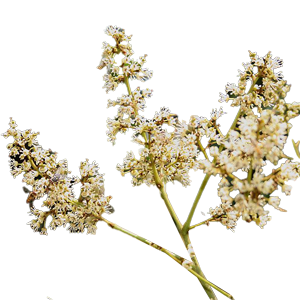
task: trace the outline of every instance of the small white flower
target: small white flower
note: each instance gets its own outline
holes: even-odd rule
[[[279,206],[281,199],[277,196],[273,196],[275,197],[270,197],[269,202],[272,206],[277,207]]]
[[[211,147],[209,148],[210,154],[210,155],[214,157],[219,155],[219,148],[216,146]]]

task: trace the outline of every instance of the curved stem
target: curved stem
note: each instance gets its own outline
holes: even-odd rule
[[[212,217],[204,221],[199,223],[192,226],[191,225],[188,231],[190,231],[190,230],[198,227],[208,223],[209,222],[214,220],[215,218],[216,217]]]
[[[209,160],[208,156],[204,148],[199,139],[198,137],[197,139],[197,143],[198,147],[204,155],[207,160]]]
[[[284,154],[282,154],[282,157],[287,159],[291,161],[292,160],[294,160],[294,158],[286,155]],[[300,154],[299,152],[299,157],[298,155],[296,155],[300,158]]]
[[[276,169],[273,169],[271,173],[272,174],[268,174],[270,175],[264,177],[262,180],[263,182],[268,180],[275,176],[277,173],[281,171],[281,167],[280,167]]]
[[[39,170],[30,156],[31,155],[27,155],[27,157],[33,169],[39,173]]]
[[[218,124],[217,126],[216,124],[216,129],[218,133],[219,133],[221,137],[225,137],[224,136],[221,131]]]
[[[238,177],[231,173],[226,173],[226,177],[227,176],[233,179],[240,180]]]
[[[298,148],[294,140],[294,138],[291,133],[289,129],[288,130],[288,134],[290,138],[290,142],[291,142],[293,147],[295,151],[295,152],[298,162],[300,162],[300,156]]]
[[[178,156],[174,161],[165,166],[165,168],[168,168],[172,166],[177,163],[178,159]]]

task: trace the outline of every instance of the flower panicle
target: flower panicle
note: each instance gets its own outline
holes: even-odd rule
[[[105,88],[107,93],[116,89],[120,83],[125,83],[126,79],[135,79],[139,80],[143,82],[148,80],[153,77],[153,72],[142,66],[145,64],[147,55],[141,56],[140,55],[139,60],[132,59],[132,55],[134,54],[131,44],[129,42],[132,36],[127,36],[124,29],[116,26],[108,26],[105,31],[106,34],[113,37],[116,43],[114,46],[111,45],[106,42],[103,43],[103,49],[102,58],[98,67],[100,70],[106,67],[107,71],[103,78],[105,82],[104,88]],[[117,64],[115,60],[115,56],[121,53],[124,55],[120,65]],[[126,42],[127,44],[122,43]]]
[[[50,149],[46,150],[38,143],[37,138],[38,133],[35,133],[30,130],[21,131],[16,129],[18,124],[11,118],[9,124],[10,128],[2,135],[6,138],[13,137],[14,139],[13,143],[8,144],[10,163],[10,170],[13,177],[23,174],[23,182],[32,188],[23,187],[24,192],[28,194],[26,202],[30,207],[30,214],[37,217],[29,222],[30,227],[36,232],[45,235],[47,234],[46,223],[48,216],[52,217],[49,227],[53,230],[60,226],[65,226],[69,224],[68,230],[71,232],[83,232],[86,228],[88,233],[96,233],[96,223],[100,220],[103,213],[113,213],[114,209],[109,203],[112,197],[104,195],[104,183],[103,174],[98,173],[99,167],[95,162],[91,163],[87,160],[80,163],[80,170],[81,178],[74,176],[69,176],[68,164],[67,160],[63,160],[57,161],[57,153]],[[46,196],[42,206],[48,208],[48,211],[39,210],[34,207],[34,202]],[[75,196],[73,188],[75,184],[81,183],[81,192],[78,200]]]

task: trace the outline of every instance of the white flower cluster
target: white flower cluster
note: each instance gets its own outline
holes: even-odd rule
[[[43,234],[47,234],[47,230],[45,226],[47,217],[51,215],[52,217],[49,227],[54,230],[58,227],[69,223],[68,231],[73,232],[83,232],[86,228],[88,233],[95,233],[97,228],[96,225],[103,213],[111,213],[115,210],[108,204],[112,196],[104,197],[104,182],[103,175],[98,173],[99,167],[94,163],[90,164],[87,160],[81,163],[80,168],[81,178],[75,177],[69,177],[68,165],[66,160],[57,162],[57,154],[51,150],[46,150],[41,147],[36,140],[38,133],[34,133],[30,130],[22,131],[16,129],[17,126],[15,121],[11,119],[9,124],[10,128],[2,135],[6,138],[13,136],[14,142],[8,145],[10,161],[11,174],[15,177],[20,174],[24,173],[23,182],[32,187],[31,191],[26,188],[23,190],[29,193],[27,200],[30,206],[31,212],[36,218],[29,223],[32,229]],[[42,205],[48,208],[48,212],[36,209],[33,204],[34,201],[41,198],[46,195],[47,196]],[[78,183],[82,183],[79,199],[76,199],[73,190],[73,186]]]
[[[118,110],[118,114],[112,119],[108,118],[107,123],[108,130],[107,133],[109,141],[115,144],[116,136],[117,132],[125,133],[129,128],[133,128],[139,123],[136,118],[142,118],[137,116],[138,111],[143,111],[146,106],[145,103],[145,99],[152,97],[152,90],[148,89],[141,90],[139,86],[138,88],[133,91],[131,95],[123,95],[115,101],[108,100],[108,107],[119,106]]]
[[[198,170],[199,165],[196,159],[199,153],[195,144],[196,136],[192,134],[186,135],[185,137],[177,138],[176,131],[169,132],[162,127],[165,123],[174,128],[178,123],[177,116],[173,114],[166,108],[162,108],[151,120],[140,118],[135,123],[133,128],[135,132],[134,137],[134,141],[144,146],[140,151],[140,159],[135,158],[133,153],[129,152],[124,160],[123,165],[118,165],[117,168],[122,174],[130,173],[134,179],[132,181],[133,185],[139,185],[145,183],[148,185],[155,185],[154,168],[157,170],[158,175],[164,183],[177,180],[186,186],[191,182],[188,174],[190,169]],[[144,133],[146,140],[142,141],[139,137]]]
[[[219,153],[218,146],[211,146],[210,151],[217,159],[216,163],[204,162],[205,172],[215,175],[219,173],[224,174],[229,174],[235,172],[240,169],[248,169],[250,160],[252,168],[257,170],[266,165],[266,159],[276,165],[280,159],[287,157],[283,152],[283,147],[286,142],[288,129],[291,125],[284,122],[284,118],[282,116],[278,116],[273,110],[264,110],[260,117],[250,114],[245,117],[241,117],[237,124],[236,129],[229,132],[228,138],[218,144],[224,149]]]
[[[277,57],[273,58],[270,51],[265,57],[261,58],[255,53],[250,52],[251,63],[243,64],[245,69],[244,71],[239,71],[239,79],[238,86],[232,83],[228,83],[225,88],[226,94],[220,93],[220,102],[228,101],[232,101],[231,106],[241,106],[242,110],[248,110],[256,107],[260,113],[264,109],[269,108],[278,103],[279,99],[284,99],[291,86],[287,84],[287,82],[283,80],[283,76],[281,72],[275,74],[274,69],[282,66],[282,60]],[[248,80],[252,80],[254,85],[250,93],[246,93],[246,87]],[[255,75],[255,68],[257,68],[257,71]]]
[[[196,137],[196,145],[201,139],[201,138],[205,136],[211,140],[217,141],[219,145],[223,138],[218,131],[218,126],[219,126],[216,122],[218,118],[225,114],[221,106],[220,110],[214,109],[211,114],[211,119],[209,120],[204,117],[200,117],[196,115],[192,115],[190,118],[189,123],[182,121],[181,123],[177,124],[175,134],[179,137],[184,137],[189,134],[193,133]]]
[[[116,89],[120,83],[125,81],[125,77],[132,79],[136,79],[144,82],[152,77],[153,73],[149,70],[142,67],[146,61],[146,55],[140,57],[138,62],[131,57],[133,54],[132,48],[129,42],[131,40],[131,36],[126,36],[124,29],[114,26],[110,26],[106,29],[105,33],[111,36],[115,39],[116,45],[112,46],[104,41],[103,45],[103,49],[104,49],[100,63],[97,69],[107,68],[107,74],[105,74],[103,78],[105,82],[104,88],[105,88],[107,93]],[[114,56],[121,53],[125,56],[122,60],[121,65],[117,65]],[[127,42],[127,44],[122,44],[122,42]],[[120,74],[120,70],[122,70],[122,74]]]
[[[201,168],[205,173],[213,175],[219,174],[222,178],[219,184],[218,194],[223,202],[219,207],[210,210],[210,214],[230,229],[234,228],[239,217],[248,222],[254,221],[262,228],[270,218],[264,206],[268,204],[284,212],[279,206],[280,198],[271,195],[280,185],[284,194],[289,195],[292,187],[285,183],[289,180],[295,180],[300,174],[300,164],[291,162],[289,157],[284,154],[283,149],[292,126],[289,120],[300,115],[300,103],[287,104],[284,99],[290,87],[279,73],[274,73],[274,69],[282,66],[282,60],[277,57],[273,59],[270,52],[262,59],[255,53],[250,53],[251,63],[244,64],[245,71],[240,73],[239,85],[227,84],[226,89],[226,95],[221,94],[221,101],[232,101],[232,106],[241,106],[241,114],[235,126],[221,142],[216,140],[215,144],[210,144],[210,153],[214,157],[213,161],[201,160]],[[278,168],[273,170],[271,174],[265,175],[262,168],[269,162],[276,166],[281,159],[288,159]],[[239,170],[246,172],[246,178],[240,179],[234,173]],[[252,80],[252,85],[248,93],[244,92],[248,80]],[[234,191],[239,191],[235,198],[229,195]],[[253,112],[252,108],[257,108],[258,115]],[[258,68],[254,74],[254,67]]]
[[[262,174],[255,173],[250,183],[246,180],[235,179],[231,181],[229,177],[224,176],[219,184],[218,193],[219,197],[221,198],[222,204],[214,209],[210,209],[209,213],[229,229],[234,229],[237,220],[242,216],[243,220],[249,222],[254,221],[262,228],[271,217],[268,216],[269,211],[264,210],[264,205],[269,204],[277,209],[284,211],[279,205],[280,199],[277,197],[270,196],[277,188],[276,180],[272,179],[264,179],[267,177]],[[239,192],[235,197],[231,197],[230,193],[235,190]],[[274,199],[279,200],[275,204]]]
[[[192,131],[188,131],[188,127],[185,122],[180,123],[176,114],[172,114],[167,108],[161,108],[151,120],[146,118],[139,114],[146,107],[145,100],[152,96],[152,90],[137,88],[131,93],[128,80],[133,79],[144,81],[152,77],[152,72],[142,67],[145,62],[146,55],[141,57],[139,62],[134,61],[130,56],[122,51],[125,56],[120,66],[112,66],[114,62],[112,58],[116,53],[120,53],[119,48],[119,42],[123,37],[116,39],[116,46],[112,47],[105,44],[105,48],[99,68],[107,67],[109,71],[107,76],[119,76],[127,86],[129,94],[123,96],[114,101],[108,100],[108,107],[118,106],[118,113],[113,119],[109,118],[107,122],[108,132],[107,130],[108,140],[114,144],[116,140],[116,136],[119,132],[124,133],[131,129],[134,131],[133,140],[144,147],[140,151],[140,158],[135,158],[132,152],[129,152],[124,161],[123,165],[118,165],[117,167],[121,174],[129,173],[133,176],[132,185],[139,185],[143,183],[150,185],[155,184],[155,179],[154,174],[156,172],[162,182],[167,182],[176,180],[180,182],[185,186],[189,185],[190,179],[188,174],[190,169],[199,170],[199,164],[196,159],[199,154],[197,142],[200,130],[204,130],[207,135],[215,137],[217,131],[213,128],[215,122],[223,113],[222,109],[219,111],[215,110],[212,114],[212,120],[209,121],[205,119],[207,124],[197,124]],[[108,27],[114,32],[125,34],[123,30],[116,27]],[[167,129],[163,128],[164,124],[174,128],[170,133]],[[118,73],[122,70],[122,74]]]
[[[236,222],[237,222],[241,215],[241,212],[238,211],[233,208],[228,201],[221,204],[220,204],[214,209],[210,208],[208,214],[215,218],[216,221],[218,221],[224,226],[234,232],[233,228],[235,228],[237,224]]]
[[[80,169],[82,187],[81,188],[81,193],[79,199],[82,203],[86,205],[86,208],[97,215],[100,215],[105,212],[110,213],[114,212],[113,207],[109,203],[111,196],[104,197],[104,181],[103,174],[98,174],[99,167],[94,161],[91,165],[88,160],[88,158],[85,162],[81,162]]]

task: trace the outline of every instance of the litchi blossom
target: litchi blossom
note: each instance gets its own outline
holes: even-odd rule
[[[240,216],[247,222],[255,221],[262,228],[270,218],[264,207],[268,204],[282,211],[286,211],[278,206],[281,198],[270,196],[281,185],[282,192],[287,195],[291,195],[291,187],[285,183],[289,180],[296,180],[299,176],[300,162],[291,162],[289,157],[284,153],[283,149],[292,126],[289,121],[300,114],[300,103],[287,104],[284,99],[291,86],[273,71],[282,66],[282,60],[277,57],[273,59],[270,52],[262,59],[255,53],[250,52],[251,64],[244,64],[245,72],[240,71],[240,78],[238,86],[231,84],[226,84],[226,95],[221,94],[221,101],[232,101],[232,106],[241,106],[241,114],[236,123],[235,128],[231,129],[225,139],[218,144],[210,147],[210,152],[214,159],[212,163],[206,160],[200,161],[200,168],[208,174],[221,176],[218,192],[223,204],[215,209],[211,209],[210,214],[230,229],[234,228]],[[286,159],[284,163],[270,174],[265,174],[263,170],[268,161],[276,166],[282,159]],[[246,173],[246,179],[241,179],[233,174],[240,169]],[[248,80],[252,80],[252,86],[248,92],[245,91],[245,85]],[[234,198],[229,195],[234,191],[240,192]],[[260,115],[253,114],[252,109],[256,107]],[[253,66],[257,66],[257,73],[253,73]]]
[[[107,93],[116,89],[120,83],[124,83],[126,77],[139,80],[143,82],[151,78],[153,74],[152,71],[142,67],[146,61],[146,55],[140,57],[138,62],[132,58],[133,53],[132,48],[129,42],[131,40],[131,36],[125,35],[125,30],[116,26],[108,26],[105,32],[108,35],[113,37],[116,43],[114,46],[111,45],[106,42],[103,43],[103,50],[102,58],[98,67],[98,69],[103,69],[105,66],[107,69],[107,73],[103,77],[105,84],[103,88],[105,88]],[[114,60],[115,55],[121,53],[125,56],[122,60],[121,65],[117,65],[115,59]],[[122,44],[122,42],[127,42],[127,44]],[[121,69],[122,73],[120,74]]]
[[[35,133],[30,130],[21,131],[16,129],[17,126],[15,121],[11,119],[9,124],[10,128],[3,134],[5,138],[14,137],[14,142],[8,145],[10,161],[11,174],[15,177],[23,173],[23,182],[32,187],[30,191],[27,187],[23,190],[29,194],[26,202],[30,204],[30,214],[37,217],[28,223],[32,229],[42,234],[47,234],[47,230],[45,226],[48,216],[52,217],[49,227],[53,230],[60,226],[65,226],[69,224],[68,230],[71,232],[83,232],[86,228],[88,233],[95,233],[97,228],[96,223],[100,220],[103,213],[112,213],[114,210],[110,204],[111,196],[104,196],[104,182],[103,175],[98,173],[99,166],[95,163],[90,164],[88,160],[81,163],[80,168],[81,178],[67,176],[69,175],[67,160],[62,160],[57,162],[57,153],[52,151],[43,149],[36,140],[38,133]],[[34,201],[46,196],[42,206],[48,208],[47,212],[34,208]],[[73,190],[73,186],[81,182],[81,192],[79,198],[76,198]]]

